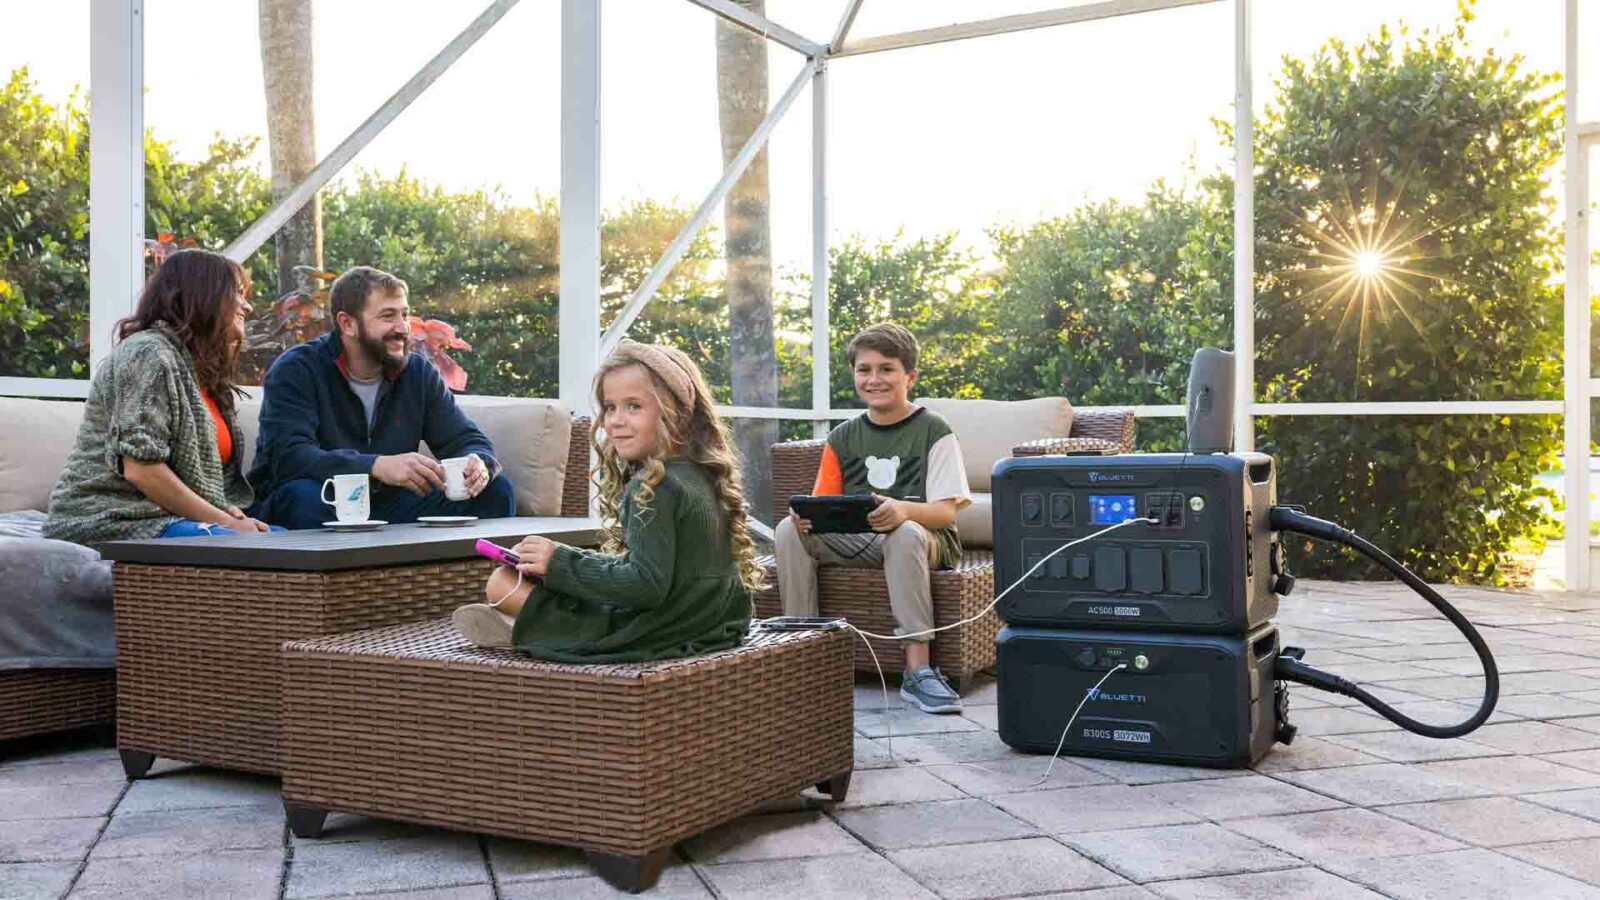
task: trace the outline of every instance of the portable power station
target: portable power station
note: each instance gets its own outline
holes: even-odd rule
[[[1277,592],[1287,592],[1292,583],[1283,570],[1277,533],[1270,527],[1269,512],[1277,500],[1274,459],[1262,454],[1172,454],[1050,456],[1005,459],[994,468],[993,508],[996,585],[1008,585],[1033,570],[1026,580],[1001,599],[996,610],[1011,625],[1075,628],[1087,627],[1241,635],[1268,621],[1278,610]],[[1034,566],[1062,545],[1126,520],[1144,517],[1160,523],[1138,522],[1061,552],[1034,571]]]
[[[1244,635],[1163,634],[1143,632],[1005,626],[997,637],[996,677],[999,684],[999,735],[1008,745],[1025,751],[1116,758],[1218,767],[1245,767],[1260,759],[1278,739],[1286,718],[1287,692],[1273,680],[1279,648],[1277,628],[1267,623]],[[1125,665],[1098,690],[1093,687],[1119,663]],[[1063,738],[1063,731],[1080,699],[1084,705]]]
[[[1232,453],[1234,356],[1204,347],[1194,357],[1188,388],[1187,453],[1042,456],[1006,459],[994,467],[992,511],[997,594],[993,606],[1007,623],[996,639],[1000,737],[1016,749],[1222,767],[1250,766],[1277,742],[1290,743],[1297,730],[1288,722],[1288,682],[1349,696],[1412,733],[1438,738],[1460,737],[1479,727],[1493,711],[1498,697],[1498,672],[1492,654],[1475,627],[1438,592],[1387,553],[1345,527],[1277,503],[1275,460],[1260,453]],[[1484,696],[1476,711],[1458,723],[1439,725],[1417,721],[1350,680],[1307,664],[1301,648],[1280,648],[1272,617],[1295,582],[1285,569],[1280,533],[1291,532],[1349,548],[1391,572],[1455,625],[1479,657],[1484,673]]]

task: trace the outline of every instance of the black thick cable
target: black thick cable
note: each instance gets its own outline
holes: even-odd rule
[[[1466,637],[1482,663],[1485,681],[1483,698],[1476,712],[1466,720],[1451,726],[1428,725],[1406,716],[1347,679],[1312,667],[1292,657],[1279,655],[1274,673],[1281,679],[1352,697],[1401,727],[1421,735],[1436,738],[1460,737],[1476,729],[1492,714],[1498,699],[1499,684],[1497,667],[1490,650],[1472,623],[1433,588],[1381,549],[1340,525],[1285,507],[1272,507],[1270,513],[1271,529],[1296,533],[1349,547],[1386,568],[1443,614]]]

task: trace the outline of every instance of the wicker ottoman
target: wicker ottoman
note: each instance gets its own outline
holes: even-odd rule
[[[142,777],[157,756],[264,774],[278,774],[280,652],[285,641],[439,617],[464,603],[479,601],[493,564],[471,551],[478,536],[504,543],[535,532],[577,546],[592,544],[598,523],[590,519],[529,517],[487,520],[454,530],[401,524],[377,532],[346,534],[317,531],[107,543],[100,549],[115,562],[113,582],[117,651],[117,742],[128,778]]]
[[[443,620],[294,642],[283,647],[283,797],[291,830],[299,837],[317,837],[327,811],[341,811],[582,848],[599,874],[619,888],[636,892],[653,884],[674,843],[813,785],[838,801],[846,794],[853,765],[851,635],[844,631],[757,634],[739,648],[693,659],[626,665],[571,665],[537,661],[511,651],[481,649],[467,644]]]

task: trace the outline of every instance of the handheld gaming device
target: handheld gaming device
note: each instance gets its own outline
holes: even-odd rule
[[[877,502],[869,493],[848,495],[794,495],[789,505],[802,517],[811,521],[811,533],[868,533],[873,531],[867,516],[876,508]]]

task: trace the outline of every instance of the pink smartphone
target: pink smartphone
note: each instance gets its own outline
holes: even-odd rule
[[[475,545],[475,550],[478,554],[509,567],[516,568],[520,563],[520,557],[515,553],[483,539],[478,539]]]

